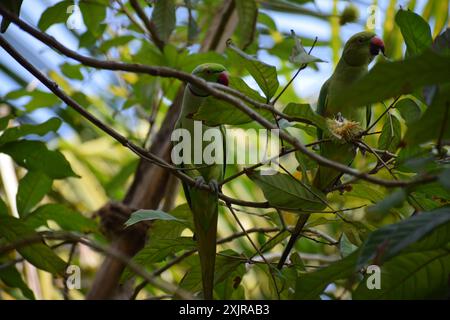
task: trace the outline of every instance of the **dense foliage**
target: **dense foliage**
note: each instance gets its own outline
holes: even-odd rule
[[[427,1],[420,15],[413,0],[400,8],[397,1],[389,0],[382,29],[387,58],[379,57],[368,75],[339,97],[341,102],[355,108],[373,104],[372,128],[354,141],[361,149],[340,185],[327,195],[311,188],[311,180],[317,168],[316,127],[327,131],[327,120],[315,112],[315,105],[289,82],[294,76],[299,82],[326,63],[336,64],[342,44],[340,30],[350,24],[358,32],[367,26],[358,19],[356,6],[335,0],[330,15],[316,10],[309,0],[176,0],[136,1],[81,0],[69,18],[68,9],[74,1],[56,1],[45,9],[35,26],[9,15],[25,11],[32,1],[25,0],[20,9],[16,1],[0,3],[6,33],[0,36],[1,56],[11,55],[30,73],[39,53],[22,50],[27,38],[16,36],[27,32],[58,53],[58,67],[39,68],[49,83],[24,78],[22,68],[0,59],[0,73],[15,86],[0,96],[0,169],[2,176],[0,207],[0,299],[71,299],[119,297],[134,298],[191,298],[201,292],[201,278],[191,214],[173,170],[150,157],[154,155],[167,160],[170,133],[179,111],[183,81],[196,81],[186,77],[199,63],[214,62],[227,66],[230,76],[231,92],[216,86],[209,89],[238,99],[242,107],[214,93],[193,117],[211,125],[225,124],[228,129],[270,129],[265,123],[276,126],[306,149],[306,153],[290,140],[284,141],[280,166],[276,175],[259,175],[260,165],[228,165],[222,190],[218,232],[218,249],[214,292],[216,299],[401,299],[448,298],[450,266],[450,169],[448,153],[450,138],[450,32],[447,28],[449,1]],[[273,17],[287,13],[296,19],[309,18],[332,30],[330,41],[298,30],[281,30]],[[285,265],[277,266],[299,216],[310,215]],[[120,259],[122,268],[101,268],[103,257]],[[80,266],[81,287],[72,288],[75,272],[67,270],[70,265]],[[369,289],[374,280],[373,265],[380,266],[380,288]],[[332,58],[326,57],[323,48],[332,48]],[[96,117],[87,120],[83,110]],[[56,38],[45,37],[45,31]],[[244,150],[244,140],[238,148]]]

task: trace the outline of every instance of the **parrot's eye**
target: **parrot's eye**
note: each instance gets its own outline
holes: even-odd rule
[[[359,43],[363,43],[364,42],[364,38],[359,38],[358,41]]]

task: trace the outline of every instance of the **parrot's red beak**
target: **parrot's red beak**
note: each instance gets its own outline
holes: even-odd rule
[[[385,51],[384,43],[380,38],[375,36],[375,37],[372,38],[370,42],[370,50],[371,54],[375,56],[379,54],[380,50],[385,56]]]
[[[219,75],[217,82],[225,86],[228,86],[229,82],[228,74],[224,71],[225,72],[221,72]]]

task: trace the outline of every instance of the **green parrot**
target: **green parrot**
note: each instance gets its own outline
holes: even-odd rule
[[[23,0],[1,0],[0,6],[4,7],[7,10],[14,14],[19,15],[20,10]],[[2,33],[6,32],[7,29],[10,23],[10,21],[3,17],[0,28],[0,32]]]
[[[349,108],[344,105],[338,105],[334,103],[337,93],[352,85],[362,77],[368,73],[368,66],[380,51],[384,54],[384,42],[372,32],[364,31],[353,35],[345,44],[342,55],[332,75],[323,85],[320,92],[317,109],[318,113],[325,117],[340,120],[343,118],[350,121],[354,121],[359,123],[361,127],[369,125],[371,114],[371,107],[361,108]],[[342,143],[334,142],[321,143],[320,148],[320,154],[329,159],[346,165],[350,165],[356,155],[356,149],[352,143]],[[320,165],[312,184],[320,190],[325,192],[338,183],[342,173],[334,169]],[[322,140],[323,132],[318,129],[318,138]]]
[[[213,299],[214,273],[216,253],[216,246],[218,211],[218,183],[223,180],[226,166],[225,128],[221,125],[213,128],[222,139],[218,142],[220,150],[216,150],[222,161],[216,161],[211,164],[203,158],[199,161],[194,161],[196,157],[203,153],[208,142],[204,142],[201,136],[195,135],[200,124],[203,133],[212,128],[197,122],[197,129],[192,117],[208,97],[208,93],[192,84],[187,84],[184,94],[181,113],[176,125],[176,129],[185,129],[191,134],[191,149],[188,163],[181,163],[180,167],[188,170],[183,171],[196,181],[196,187],[183,183],[184,192],[188,203],[192,212],[195,230],[194,237],[197,242],[202,274],[203,298],[209,300]],[[228,85],[228,76],[225,68],[221,64],[208,63],[197,66],[191,74],[202,78],[209,82],[213,82]],[[199,185],[206,182],[215,192],[198,189]]]

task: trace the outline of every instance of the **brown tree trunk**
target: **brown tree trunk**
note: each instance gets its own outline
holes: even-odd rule
[[[146,234],[146,228],[141,226],[123,230],[123,223],[132,211],[125,208],[138,208],[157,209],[165,195],[170,173],[166,170],[141,159],[135,174],[133,182],[127,193],[122,205],[114,205],[110,203],[99,210],[105,233],[112,235],[111,247],[131,257],[137,253],[145,244]],[[226,40],[232,35],[237,25],[237,17],[233,0],[225,0],[219,11],[213,19],[212,24],[201,46],[201,52],[213,51],[224,52]],[[123,263],[111,257],[106,257],[97,273],[86,299],[107,299],[118,298],[116,293],[121,275],[125,267]],[[167,160],[170,156],[170,136],[180,111],[184,88],[182,85],[172,104],[150,148],[151,152]],[[117,219],[111,217],[121,216]]]

